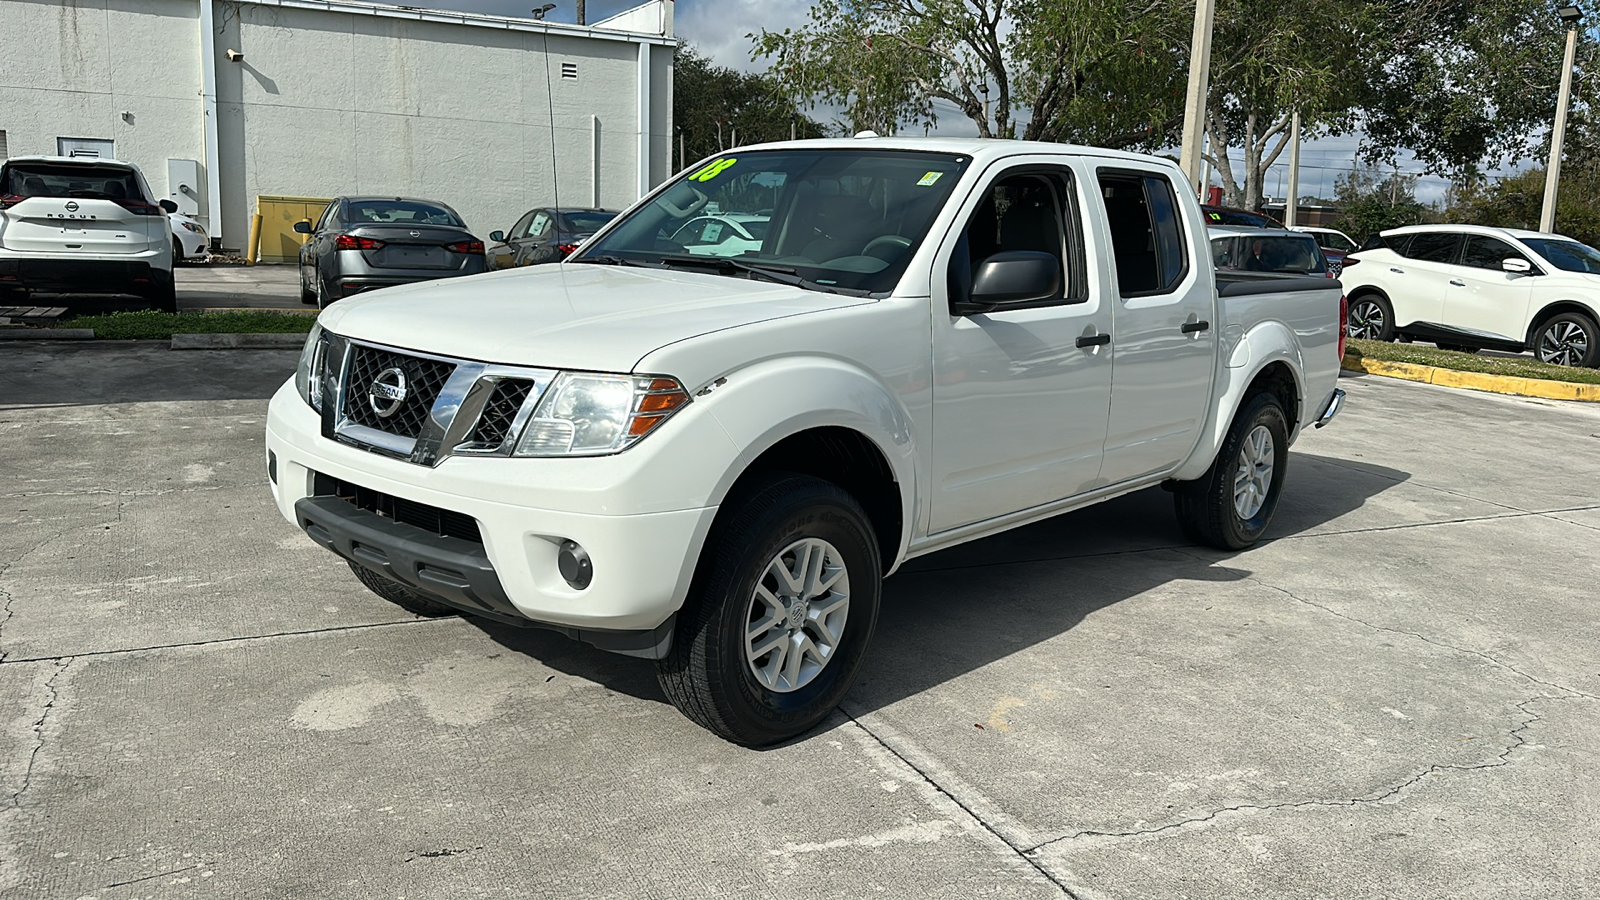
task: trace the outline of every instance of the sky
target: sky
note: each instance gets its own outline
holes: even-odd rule
[[[804,24],[810,7],[806,0],[676,0],[675,21],[677,35],[723,66],[748,71],[764,69],[765,61],[751,61],[749,35],[765,29],[776,31]],[[1300,195],[1332,197],[1336,176],[1349,171],[1359,147],[1360,135],[1307,140],[1302,147]],[[550,0],[395,0],[409,5],[511,16],[529,16],[531,8]],[[1415,160],[1405,156],[1397,162],[1402,173],[1419,175],[1416,194],[1421,203],[1433,203],[1441,198],[1449,184],[1448,179],[1423,174]],[[941,122],[935,133],[953,136],[976,136],[976,127],[949,103],[935,102]],[[637,5],[642,0],[587,0],[587,18],[590,24]],[[1282,198],[1286,188],[1289,154],[1286,148],[1278,163],[1265,175],[1263,193]],[[575,22],[573,0],[557,0],[557,7],[546,16],[552,21]],[[1243,149],[1233,150],[1237,172],[1242,167]],[[830,118],[824,110],[817,117]]]

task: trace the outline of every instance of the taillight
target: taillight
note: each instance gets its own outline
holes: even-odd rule
[[[1340,304],[1339,321],[1338,358],[1342,360],[1346,353],[1348,338],[1349,304],[1347,296],[1341,296]]]
[[[143,216],[165,216],[166,212],[159,206],[142,200],[127,198],[113,200],[119,205],[133,214]]]
[[[478,255],[482,255],[486,252],[483,242],[476,240],[469,241],[462,241],[446,245],[446,249],[454,253]]]
[[[335,250],[374,250],[386,246],[384,242],[369,238],[343,234],[335,237]]]
[[[1360,259],[1352,257],[1347,257],[1343,264],[1343,268],[1348,268],[1361,262]]]
[[[557,249],[561,258],[564,259],[577,250],[577,244],[557,244]]]
[[[15,205],[23,201],[25,197],[18,195],[6,193],[8,194],[0,194],[0,209],[5,209]]]

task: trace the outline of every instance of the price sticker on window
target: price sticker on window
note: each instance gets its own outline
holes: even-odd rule
[[[928,172],[916,183],[920,186],[933,186],[942,176],[943,172]]]
[[[726,158],[712,162],[689,176],[688,181],[709,182],[736,164],[737,158]]]

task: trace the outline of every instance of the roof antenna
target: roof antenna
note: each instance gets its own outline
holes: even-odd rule
[[[556,128],[553,103],[553,86],[548,48],[548,29],[545,29],[542,35],[547,92],[547,107],[549,112],[552,177],[552,191],[554,206],[558,211],[561,207],[559,200],[559,171],[557,161],[557,151]],[[554,4],[547,4],[543,10],[554,8]]]

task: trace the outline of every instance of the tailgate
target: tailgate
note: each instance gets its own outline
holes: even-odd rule
[[[139,215],[111,200],[39,197],[22,200],[0,211],[0,246],[7,250],[32,253],[61,253],[106,255],[142,253],[150,248],[153,238],[159,239],[169,228],[165,214]]]

